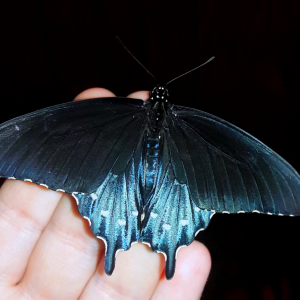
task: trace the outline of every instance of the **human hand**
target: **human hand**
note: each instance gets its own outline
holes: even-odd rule
[[[133,245],[129,251],[118,253],[116,267],[112,276],[107,276],[104,271],[104,244],[91,233],[88,222],[79,215],[75,201],[70,195],[53,191],[33,183],[14,180],[6,180],[0,190],[0,291],[1,299],[9,300],[32,299],[36,300],[57,299],[89,299],[165,299],[199,299],[201,295],[209,273],[211,264],[209,252],[204,245],[196,241],[189,246],[181,249],[178,254],[175,274],[172,280],[166,280],[164,273],[164,257],[160,254],[154,253],[145,245],[140,243]],[[109,90],[97,88],[84,91],[76,97],[75,101],[91,98],[115,96]],[[148,92],[137,92],[127,96],[147,100]]]

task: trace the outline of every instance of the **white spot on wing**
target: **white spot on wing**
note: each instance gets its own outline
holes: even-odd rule
[[[82,217],[85,218],[87,220],[88,220],[90,227],[91,225],[91,223],[90,218],[89,218],[85,216]]]
[[[31,182],[33,181],[30,179],[24,179],[24,181]]]
[[[97,236],[97,238],[102,240],[104,242],[105,246],[105,256],[107,252],[107,241],[103,238],[101,236]]]
[[[204,228],[199,229],[195,234],[195,238],[199,232],[204,230]]]
[[[126,224],[126,220],[122,219],[118,219],[117,222],[120,226],[125,226]]]
[[[44,186],[44,187],[48,188],[48,185],[44,184],[41,183],[40,186]]]
[[[181,248],[187,247],[187,245],[183,245],[179,247],[176,249],[175,259],[177,259],[177,257],[178,253]]]
[[[79,201],[77,197],[74,195],[79,193],[72,193],[73,198],[76,200],[77,206],[79,205]]]
[[[65,194],[65,190],[61,189],[58,189],[55,191],[60,192],[64,192]],[[76,194],[78,193],[73,193]]]
[[[156,251],[156,253],[160,253],[164,255],[165,261],[167,261],[167,257],[166,253],[165,253],[161,251]]]
[[[253,210],[252,213],[259,213],[261,212],[257,210]]]
[[[105,217],[108,217],[109,213],[108,209],[107,211],[103,210],[101,210],[101,215]]]
[[[272,215],[272,213],[268,212],[267,213],[268,215]]]
[[[124,251],[124,249],[118,249],[115,254],[115,260],[119,252]]]
[[[151,250],[151,246],[150,243],[142,241],[143,242],[141,243],[147,245]]]
[[[93,193],[90,195],[93,200],[96,200],[98,198],[96,194],[94,193]]]
[[[189,221],[190,220],[180,220],[180,224],[183,226],[184,226],[188,225]]]
[[[236,213],[245,213],[245,211],[239,211]]]
[[[212,214],[210,215],[210,219],[212,219],[212,218],[215,214],[216,213],[215,210],[211,210]]]
[[[150,215],[152,218],[155,218],[159,215],[157,213],[151,212]]]
[[[15,180],[17,178],[13,177],[8,177],[8,179],[14,179]]]
[[[15,130],[17,131],[21,130],[20,129],[18,125],[15,125]]]
[[[226,214],[230,214],[230,212],[228,211],[224,211],[221,213]]]
[[[169,231],[171,228],[172,227],[168,224],[164,224],[162,227],[166,230]]]

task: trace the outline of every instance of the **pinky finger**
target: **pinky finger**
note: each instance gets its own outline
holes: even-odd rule
[[[208,249],[202,244],[196,241],[195,241],[189,246],[181,249],[178,254],[175,275],[171,280],[168,280],[164,277],[159,283],[151,299],[153,300],[164,299],[174,299],[172,300],[180,299],[193,300],[200,299],[211,268],[211,258]]]

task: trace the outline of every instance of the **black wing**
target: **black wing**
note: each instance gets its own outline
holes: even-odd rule
[[[143,134],[146,111],[143,105],[143,101],[125,98],[100,98],[62,104],[47,108],[16,118],[4,123],[0,127],[0,177],[28,180],[40,184],[44,184],[54,190],[61,189],[69,193],[76,192],[90,193],[96,190],[105,179],[109,173],[120,174],[126,166],[138,144],[140,138]]]
[[[169,138],[168,145],[175,145],[169,150],[176,177],[179,183],[187,184],[194,203],[200,208],[230,213],[255,211],[264,213],[275,214],[293,215],[300,214],[300,176],[285,160],[265,145],[241,129],[217,117],[201,111],[184,107],[174,106],[170,109],[166,121],[169,134],[165,135]]]

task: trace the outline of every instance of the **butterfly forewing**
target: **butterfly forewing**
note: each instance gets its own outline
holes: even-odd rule
[[[71,193],[76,191],[88,193],[96,190],[106,177],[112,168],[117,172],[122,172],[139,141],[137,137],[142,136],[143,132],[146,112],[143,107],[143,101],[117,98],[103,98],[63,104],[35,112],[9,121],[0,126],[0,177],[12,177],[18,179],[29,179],[36,183],[42,183],[55,190],[62,189]]]
[[[173,106],[167,117],[170,136],[176,146],[176,152],[171,152],[171,156],[177,157],[179,153],[184,166],[190,193],[194,202],[198,207],[221,212],[226,211],[232,213],[242,211],[248,212],[255,211],[264,213],[287,214],[300,214],[300,176],[285,160],[265,145],[247,133],[231,124],[219,118],[198,110],[177,106]]]

